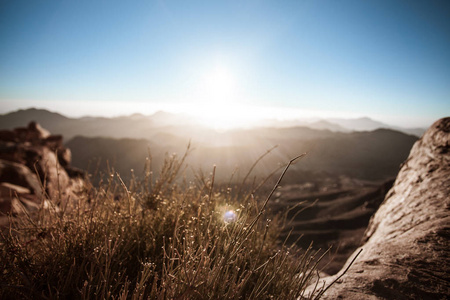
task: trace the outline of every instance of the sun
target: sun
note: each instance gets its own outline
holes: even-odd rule
[[[205,91],[210,101],[214,102],[226,100],[227,97],[232,97],[236,89],[235,75],[233,73],[228,67],[222,64],[218,64],[208,73],[207,73],[204,79],[204,85]]]
[[[245,113],[241,107],[242,103],[242,98],[239,94],[239,87],[238,76],[231,66],[223,61],[218,61],[205,70],[203,76],[200,80],[196,95],[196,105],[190,113],[195,116],[198,122],[209,127],[216,129],[228,129],[242,126],[246,121]]]
[[[184,112],[194,117],[197,122],[203,125],[220,131],[237,128],[251,127],[260,119],[254,109],[249,108],[249,99],[246,98],[245,82],[242,81],[244,72],[240,72],[242,69],[242,64],[238,64],[236,59],[234,60],[223,56],[219,56],[205,63],[197,65],[195,84],[188,97],[189,101],[183,106]]]

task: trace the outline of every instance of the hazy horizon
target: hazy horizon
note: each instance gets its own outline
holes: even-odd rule
[[[0,109],[0,115],[4,115],[22,110],[35,109],[48,111],[52,113],[57,113],[69,118],[77,119],[86,118],[111,118],[130,117],[134,115],[141,115],[147,117],[151,117],[159,113],[167,113],[180,118],[189,124],[196,124],[220,130],[253,128],[262,127],[281,127],[304,126],[314,125],[315,122],[326,121],[339,127],[335,120],[358,120],[367,119],[387,125],[391,128],[416,129],[420,128],[424,130],[437,120],[433,120],[430,124],[424,122],[422,126],[419,125],[411,126],[404,124],[362,115],[337,114],[333,112],[329,112],[323,111],[319,112],[311,111],[302,111],[298,109],[273,107],[268,107],[260,108],[259,113],[255,113],[251,119],[243,121],[245,114],[235,114],[233,120],[233,124],[222,124],[218,123],[214,124],[214,120],[202,117],[197,113],[189,112],[180,105],[169,107],[156,106],[148,110],[123,110],[119,113],[104,113],[98,114],[92,113],[96,109],[87,109],[85,113],[74,113],[70,106],[60,107],[54,106],[44,107],[34,106],[23,106],[5,110]],[[241,109],[256,109],[248,106]],[[80,103],[73,103],[74,106]]]
[[[392,125],[406,127],[429,127],[435,120],[450,115],[450,7],[446,1],[423,2],[419,1],[288,1],[281,3],[266,1],[215,1],[211,2],[153,1],[118,2],[114,1],[47,1],[43,3],[18,0],[0,3],[0,38],[3,42],[0,52],[0,113],[31,107],[43,108],[72,117],[91,115],[109,117],[136,113],[151,114],[159,110],[193,115],[214,127],[245,126],[258,119],[351,118],[366,117]]]

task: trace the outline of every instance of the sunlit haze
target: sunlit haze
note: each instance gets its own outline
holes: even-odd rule
[[[447,1],[126,1],[17,1],[2,1],[0,10],[0,113],[31,107],[44,108],[72,117],[89,116],[116,116],[136,113],[151,114],[161,110],[194,116],[201,124],[221,129],[250,126],[264,119],[348,118],[367,117],[394,125],[409,127],[426,127],[439,118],[450,115],[450,6]]]

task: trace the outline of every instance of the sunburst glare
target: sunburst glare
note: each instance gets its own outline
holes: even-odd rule
[[[231,70],[225,64],[221,63],[215,65],[213,69],[205,76],[204,81],[204,86],[206,94],[211,101],[221,101],[228,97],[232,96],[235,92],[236,86],[236,81],[235,76]]]
[[[240,84],[238,71],[231,66],[233,65],[225,59],[217,59],[210,67],[205,69],[203,75],[199,81],[195,94],[195,97],[197,105],[193,106],[188,113],[195,116],[198,122],[209,127],[220,130],[245,126],[249,124],[251,120],[243,107],[239,86]]]

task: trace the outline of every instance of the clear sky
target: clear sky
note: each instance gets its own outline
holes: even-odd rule
[[[290,117],[309,115],[346,117],[367,116],[396,125],[411,126],[428,126],[436,119],[450,115],[450,1],[375,0],[371,1],[311,1],[150,1],[76,0],[72,1],[0,0],[0,113],[32,106],[49,108],[70,115],[103,115],[151,112],[160,109],[195,112],[219,119],[233,114],[269,116],[271,112]]]

